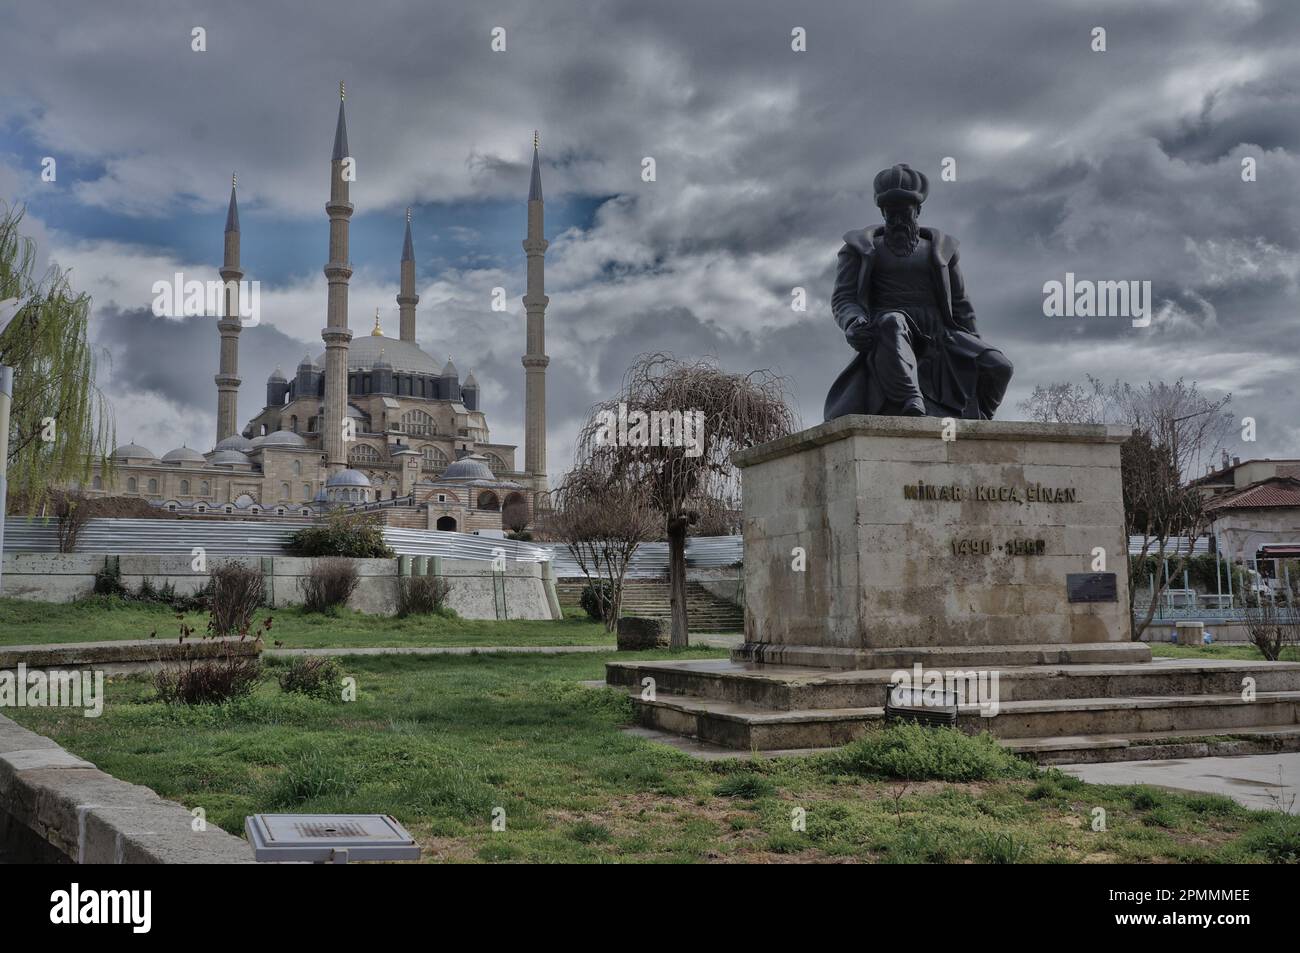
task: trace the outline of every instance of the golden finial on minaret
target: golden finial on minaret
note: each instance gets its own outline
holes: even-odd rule
[[[376,306],[375,325],[372,331],[372,336],[384,336],[380,324],[380,309]]]
[[[340,81],[339,85],[340,99],[342,102],[345,98],[345,85],[344,81]]]
[[[538,130],[534,130],[534,147],[536,151],[539,147],[539,135]]]

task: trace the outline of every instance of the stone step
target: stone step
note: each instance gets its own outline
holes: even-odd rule
[[[896,678],[896,670],[831,670],[792,666],[765,665],[712,659],[706,660],[640,662],[633,660],[606,663],[606,678],[609,685],[641,686],[646,677],[654,678],[658,690],[674,694],[756,705],[777,710],[878,707],[885,705],[888,684]],[[1221,660],[1163,659],[1148,663],[1008,667],[990,670],[997,673],[997,699],[1002,702],[1048,699],[1077,699],[1140,696],[1240,694],[1245,678],[1253,679],[1256,692],[1300,691],[1300,664]],[[973,698],[974,686],[967,681],[953,685]]]
[[[731,651],[735,661],[832,669],[904,669],[918,663],[932,668],[957,669],[1043,665],[1141,663],[1151,661],[1150,647],[1145,644],[1126,641],[1105,642],[1033,644],[991,644],[960,646],[925,646],[854,649],[753,642],[746,642]]]
[[[1260,692],[1251,703],[1236,695],[1170,696],[1041,700],[1001,703],[993,717],[984,717],[974,704],[960,708],[957,727],[972,733],[986,730],[1000,739],[1030,739],[1109,734],[1131,736],[1154,732],[1186,732],[1204,736],[1230,734],[1240,729],[1268,726],[1300,726],[1300,692]],[[884,719],[882,707],[801,709],[779,710],[751,704],[666,693],[657,687],[653,699],[642,698],[637,687],[630,688],[639,720],[644,726],[699,738],[703,741],[737,748],[759,750],[832,747],[847,743]]]
[[[1006,747],[1043,765],[1051,765],[1146,760],[1162,760],[1300,751],[1300,725],[1287,724],[1236,728],[1223,735],[1188,730],[1131,733],[1126,735],[1089,735],[1008,739],[1003,742]]]

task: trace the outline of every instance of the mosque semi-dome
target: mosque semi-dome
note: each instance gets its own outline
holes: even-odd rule
[[[263,448],[270,447],[287,447],[302,448],[306,447],[306,442],[302,436],[292,431],[284,430],[277,430],[262,438],[259,446]]]
[[[203,454],[195,450],[183,446],[169,451],[162,456],[161,460],[165,463],[175,463],[179,464],[186,463],[202,464],[207,461]]]
[[[252,462],[248,456],[242,452],[234,450],[221,450],[213,453],[206,461],[211,465],[250,465]]]
[[[326,487],[330,488],[339,487],[359,487],[368,489],[371,485],[370,479],[364,474],[354,469],[348,468],[339,471],[329,476],[326,481]]]
[[[112,456],[120,459],[132,458],[156,460],[156,455],[149,449],[134,443],[128,443],[118,447],[113,451]]]
[[[452,462],[440,475],[440,480],[493,480],[494,476],[487,464],[485,458],[477,454],[472,454]]]
[[[254,447],[254,441],[239,434],[233,434],[217,442],[213,451],[232,450],[242,452],[246,452]]]

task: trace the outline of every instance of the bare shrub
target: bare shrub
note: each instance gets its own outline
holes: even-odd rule
[[[1300,609],[1292,602],[1280,605],[1276,598],[1257,594],[1244,610],[1244,619],[1251,641],[1260,651],[1268,661],[1278,661],[1286,646],[1300,644]]]
[[[215,657],[188,660],[183,666],[165,666],[155,675],[155,688],[161,701],[176,704],[198,704],[219,703],[250,694],[262,677],[262,665],[258,656],[238,655],[228,650]]]
[[[250,628],[254,614],[265,598],[264,583],[261,570],[231,561],[212,567],[209,598],[210,612],[210,631],[213,636],[245,635]]]
[[[309,612],[332,613],[347,603],[359,583],[356,567],[352,560],[345,558],[324,558],[316,561],[306,578],[299,581],[304,597],[304,610]]]
[[[440,614],[446,612],[446,601],[453,584],[441,576],[426,575],[420,576],[399,577],[397,596],[397,617],[405,617],[411,615]]]

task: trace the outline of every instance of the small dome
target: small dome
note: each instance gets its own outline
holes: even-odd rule
[[[441,377],[458,377],[458,371],[449,355],[448,359],[441,372]]]
[[[382,347],[372,367],[376,369],[382,368],[392,370],[392,365],[385,359],[385,351]]]
[[[208,464],[217,465],[248,465],[252,462],[245,453],[234,450],[221,450],[213,453],[207,460]]]
[[[259,445],[264,448],[273,446],[286,447],[306,447],[306,442],[299,434],[285,430],[278,430],[265,436]]]
[[[277,365],[275,369],[268,378],[268,383],[277,382],[285,382],[286,380],[279,365]]]
[[[298,364],[298,370],[319,370],[320,365],[313,361],[310,354],[304,356],[303,360]]]
[[[493,480],[493,475],[482,455],[472,454],[451,463],[440,476],[440,480]]]
[[[118,447],[114,450],[112,456],[116,458],[132,458],[157,459],[152,451],[140,445],[133,443],[129,443]]]
[[[478,388],[478,383],[472,370],[471,370],[465,379],[462,386],[465,388]]]
[[[245,452],[249,450],[253,447],[253,442],[248,438],[238,434],[234,434],[224,438],[215,445],[214,451],[234,450],[233,451]]]
[[[358,487],[369,488],[371,484],[370,480],[362,473],[353,469],[343,469],[329,476],[326,482],[326,487]]]
[[[202,464],[206,461],[204,456],[199,452],[183,446],[169,451],[161,458],[163,463],[193,463]]]

